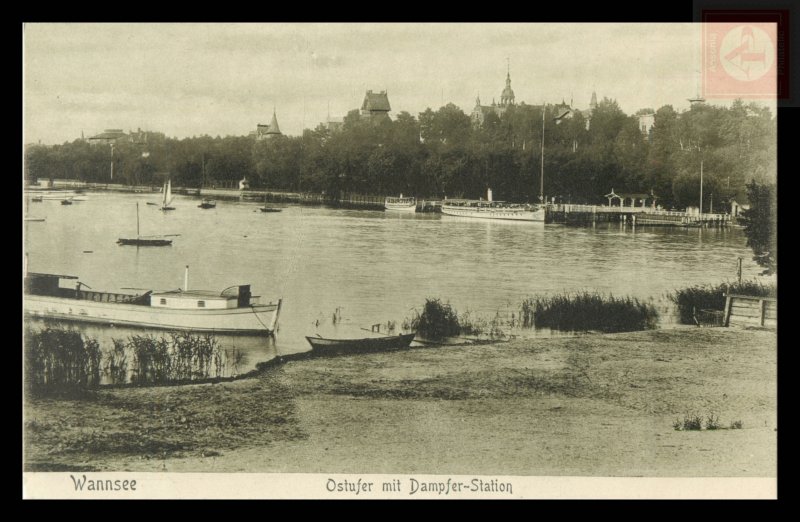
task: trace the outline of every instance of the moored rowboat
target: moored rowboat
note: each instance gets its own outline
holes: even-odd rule
[[[318,337],[305,337],[311,345],[314,353],[318,355],[356,353],[365,353],[379,351],[386,351],[407,348],[415,337],[414,333],[395,336],[377,337],[354,339],[334,339]]]

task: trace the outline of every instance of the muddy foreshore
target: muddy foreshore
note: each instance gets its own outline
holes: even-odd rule
[[[777,476],[777,338],[774,332],[725,328],[681,328],[643,332],[515,341],[490,345],[418,348],[401,352],[285,361],[242,380],[194,385],[96,390],[71,398],[28,398],[23,402],[25,471],[106,471],[395,473],[616,476]],[[693,415],[703,419],[702,431],[675,431],[673,424]],[[709,417],[719,429],[706,429]]]

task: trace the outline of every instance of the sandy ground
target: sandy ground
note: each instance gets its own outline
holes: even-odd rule
[[[480,346],[421,348],[400,352],[291,361],[251,378],[225,383],[139,389],[102,390],[78,399],[28,399],[25,404],[25,470],[102,471],[389,473],[621,476],[748,476],[773,477],[777,475],[777,344],[775,332],[716,328],[683,329],[511,342]],[[676,431],[672,424],[688,415],[715,416],[722,430]],[[741,421],[743,429],[729,429],[733,421]]]

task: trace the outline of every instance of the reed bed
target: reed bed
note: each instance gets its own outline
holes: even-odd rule
[[[102,354],[98,342],[93,339],[84,339],[79,332],[58,328],[47,327],[36,333],[30,330],[25,337],[24,371],[26,388],[32,392],[46,389],[60,390],[76,387],[89,387],[99,385],[101,378],[101,364]]]
[[[548,328],[565,331],[598,331],[607,333],[645,330],[657,328],[658,312],[652,304],[629,297],[616,298],[612,295],[585,292],[573,294],[564,294],[542,297],[536,296],[523,301],[520,313],[522,327]]]
[[[460,335],[462,331],[462,327],[459,320],[457,311],[451,307],[450,303],[442,303],[440,299],[436,298],[430,298],[426,300],[422,313],[417,315],[404,323],[404,328],[415,331],[421,336],[428,339],[437,340]]]
[[[34,392],[46,392],[70,389],[95,387],[101,384],[118,384],[151,385],[234,376],[238,373],[243,356],[237,349],[224,350],[213,335],[194,335],[183,332],[171,332],[168,336],[136,335],[123,339],[112,339],[112,346],[104,351],[96,339],[89,338],[76,331],[62,328],[47,327],[38,331],[28,328],[25,337],[25,379],[27,390]]]
[[[477,336],[487,335],[490,339],[501,339],[507,336],[501,327],[505,324],[498,312],[491,321],[469,311],[460,314],[448,303],[443,303],[439,298],[427,298],[421,314],[417,313],[413,318],[406,318],[401,327],[407,331],[416,331],[421,337],[432,340],[439,340],[451,337],[456,337],[464,335]]]
[[[755,280],[747,280],[740,283],[725,282],[717,284],[698,285],[677,290],[669,295],[669,299],[676,305],[680,322],[684,324],[695,324],[695,317],[700,310],[710,310],[723,311],[725,306],[727,292],[734,294],[746,295],[760,297],[777,297],[777,287],[772,284],[764,284]]]

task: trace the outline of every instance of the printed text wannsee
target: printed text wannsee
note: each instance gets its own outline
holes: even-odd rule
[[[136,491],[137,481],[133,480],[91,479],[84,475],[78,476],[70,475],[76,491]]]

